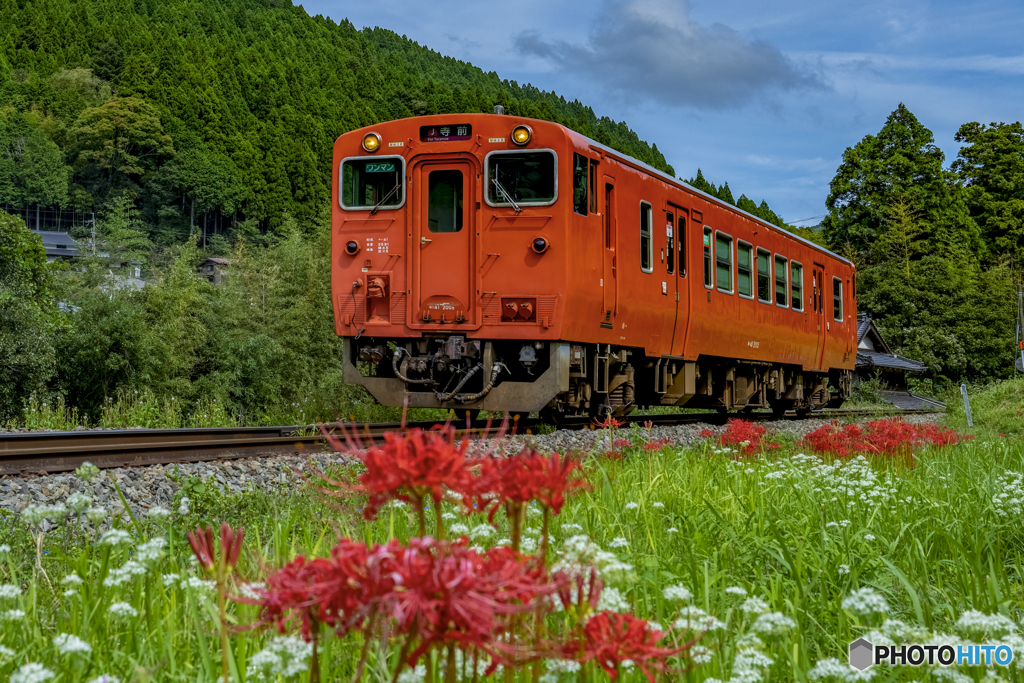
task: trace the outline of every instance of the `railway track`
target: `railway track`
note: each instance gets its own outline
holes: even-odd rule
[[[324,439],[313,427],[279,426],[275,427],[110,430],[59,432],[9,433],[0,435],[0,476],[31,472],[37,473],[71,471],[87,461],[100,468],[138,466],[315,452],[321,450]],[[714,413],[687,413],[681,414],[627,417],[625,421],[663,426],[693,423],[722,424],[724,418]],[[402,430],[401,423],[375,423],[358,427],[363,440],[380,440],[386,432]],[[864,417],[878,415],[877,411],[851,410],[833,410],[814,413],[812,419]],[[523,418],[512,423],[517,434],[534,430],[542,423],[534,418]],[[569,418],[558,427],[564,429],[585,429],[593,424],[588,418]],[[470,434],[484,434],[488,426],[484,420],[470,424]],[[771,413],[750,413],[743,418],[760,421],[773,419]],[[407,423],[406,428],[431,428],[435,422]],[[897,411],[902,415],[936,412],[931,410]],[[460,436],[466,433],[466,427],[454,422]],[[489,433],[493,435],[499,426],[496,420],[491,424]],[[789,413],[785,419],[803,419]]]

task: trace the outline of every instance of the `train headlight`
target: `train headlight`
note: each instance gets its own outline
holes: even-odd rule
[[[353,256],[359,252],[360,248],[359,244],[355,241],[348,241],[345,245],[345,251],[347,255]]]
[[[550,246],[546,239],[542,237],[539,237],[534,239],[531,246],[534,251],[539,254],[542,254],[548,250]]]
[[[374,152],[378,150],[382,143],[381,137],[376,133],[371,132],[365,135],[362,141],[362,148],[368,152]]]
[[[523,146],[530,142],[532,135],[532,130],[529,126],[523,125],[519,125],[514,128],[511,134],[511,138],[514,144],[518,146]]]

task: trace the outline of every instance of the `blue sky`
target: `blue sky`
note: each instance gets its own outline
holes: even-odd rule
[[[788,221],[818,222],[831,181],[844,149],[877,130],[901,100],[933,133],[949,164],[960,149],[953,137],[962,122],[1020,121],[1024,102],[1024,4],[1020,0],[950,1],[902,0],[820,1],[706,0],[622,0],[582,2],[555,0],[493,0],[489,2],[384,0],[362,3],[315,0],[303,4],[307,11],[340,20],[347,17],[355,25],[389,28],[437,51],[470,62],[486,71],[590,104],[598,114],[626,121],[643,139],[657,144],[680,177],[690,178],[699,166],[712,183],[728,181],[735,196],[744,193],[758,203],[763,198]]]

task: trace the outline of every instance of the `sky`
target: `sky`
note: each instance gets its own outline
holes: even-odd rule
[[[494,0],[478,4],[463,0],[343,2],[336,0],[308,0],[302,4],[308,12],[351,21],[356,27],[375,26],[390,29],[430,48],[523,84],[529,84],[590,105],[598,115],[626,121],[646,142],[655,143],[681,178],[692,178],[699,167],[711,183],[728,182],[735,197],[744,194],[758,203],[763,199],[788,222],[811,225],[821,221],[829,186],[846,148],[883,127],[886,118],[902,101],[933,134],[949,165],[959,153],[955,133],[963,122],[1009,122],[1024,119],[1024,3],[1019,0],[862,0],[857,2],[766,0]]]

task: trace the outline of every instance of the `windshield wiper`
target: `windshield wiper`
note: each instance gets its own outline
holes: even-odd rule
[[[522,211],[521,207],[515,202],[508,191],[504,188],[496,177],[491,180],[492,181],[492,182],[501,196],[502,196],[510,203],[517,213]],[[498,172],[497,165],[495,168],[495,175],[497,176]]]
[[[396,184],[373,208],[370,213],[370,215],[375,215],[381,206],[390,199],[393,194],[397,191],[400,185]]]

